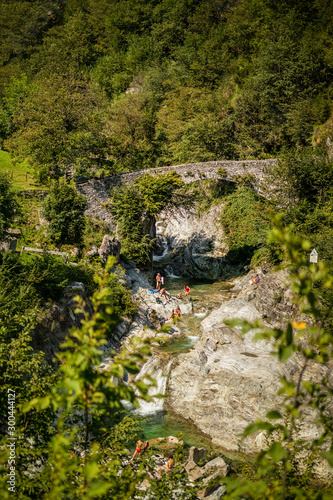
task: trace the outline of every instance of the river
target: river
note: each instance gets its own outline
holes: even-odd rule
[[[201,280],[190,278],[165,277],[165,286],[168,292],[174,296],[181,292],[184,301],[184,285],[188,285],[191,289],[190,298],[193,308],[193,313],[184,316],[181,320],[177,321],[176,325],[180,330],[182,335],[173,338],[159,346],[155,351],[153,356],[143,367],[139,375],[140,378],[144,378],[145,372],[156,379],[157,385],[150,393],[153,397],[156,393],[167,394],[167,380],[173,361],[177,359],[177,354],[190,350],[200,338],[200,326],[203,319],[211,310],[220,305],[222,301],[228,300],[231,296],[233,287],[230,282]],[[134,411],[144,417],[143,427],[146,438],[151,439],[158,437],[165,437],[170,435],[177,436],[181,433],[186,446],[193,446],[209,448],[213,449],[210,439],[200,431],[191,422],[173,414],[165,409],[164,399],[155,398],[151,403],[144,402],[140,403],[140,409]]]

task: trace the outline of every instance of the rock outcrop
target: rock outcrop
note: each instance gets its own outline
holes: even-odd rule
[[[60,349],[61,345],[69,331],[72,327],[80,328],[83,315],[74,313],[78,305],[74,298],[80,295],[86,304],[86,310],[92,314],[92,306],[83,284],[79,282],[72,282],[65,288],[63,297],[52,306],[45,315],[41,319],[32,332],[32,346],[37,351],[42,350],[50,361]]]
[[[119,260],[120,254],[121,245],[118,239],[109,235],[104,235],[102,243],[98,251],[98,253],[101,258],[102,262],[106,263],[108,258],[108,256],[112,256],[116,257],[117,261]]]
[[[16,249],[17,243],[17,239],[12,237],[7,236],[1,241],[0,242],[0,251],[4,251],[6,252],[11,251],[15,251]]]
[[[225,320],[238,318],[250,321],[260,320],[267,326],[283,323],[283,315],[290,317],[291,312],[295,313],[289,292],[284,285],[286,274],[283,270],[281,273],[269,273],[261,278],[260,286],[250,286],[248,276],[235,281],[235,290],[239,290],[238,295],[232,300],[225,302],[202,321],[202,336],[190,352],[180,354],[169,378],[167,404],[175,412],[190,420],[200,429],[211,437],[213,443],[230,452],[238,452],[239,438],[246,426],[257,419],[264,419],[267,412],[275,408],[279,408],[282,402],[281,396],[277,394],[280,387],[280,377],[284,375],[296,379],[302,368],[301,360],[296,356],[292,356],[284,365],[271,355],[272,345],[265,341],[254,341],[254,331],[241,335],[239,327],[229,327],[224,324]],[[302,410],[303,419],[299,436],[305,439],[314,439],[320,435],[320,427],[316,422],[315,411],[305,404]],[[258,433],[247,438],[243,444],[245,452],[249,454],[256,453],[265,446],[265,438],[263,433]],[[310,362],[304,374],[304,379],[320,379],[328,374],[328,367]],[[279,288],[284,291],[279,302],[279,320],[272,304],[276,299],[274,291],[268,292],[273,282],[279,293]],[[263,299],[267,296],[267,302]]]
[[[213,279],[230,276],[236,269],[229,266],[227,258],[228,248],[225,235],[222,226],[218,221],[224,204],[220,204],[199,215],[197,207],[174,207],[168,208],[159,214],[157,224],[157,236],[160,247],[164,248],[163,257],[159,256],[154,260],[160,264],[166,265],[166,271],[173,274],[206,279]]]
[[[126,271],[125,277],[127,282],[128,287],[132,290],[133,298],[136,302],[138,306],[138,310],[134,317],[129,329],[129,335],[138,335],[142,337],[153,337],[157,334],[156,329],[160,328],[170,317],[171,311],[179,305],[184,316],[185,315],[192,313],[192,306],[191,302],[185,301],[172,296],[169,303],[164,299],[160,299],[159,293],[154,293],[152,286],[145,275],[137,268],[134,263],[123,264]],[[180,333],[176,327],[172,327],[173,333]]]

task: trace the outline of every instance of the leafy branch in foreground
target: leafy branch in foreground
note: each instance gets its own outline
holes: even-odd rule
[[[226,479],[227,489],[226,499],[240,498],[259,499],[325,499],[332,498],[332,490],[325,492],[325,487],[318,482],[318,471],[325,470],[332,475],[333,459],[333,431],[332,404],[333,388],[328,376],[333,357],[332,349],[333,341],[333,332],[329,330],[325,331],[322,322],[322,311],[320,305],[320,290],[332,286],[333,278],[325,264],[320,261],[317,266],[309,262],[310,243],[295,236],[290,228],[275,227],[270,234],[270,243],[279,244],[284,252],[289,268],[291,285],[299,313],[305,315],[302,321],[289,321],[285,329],[276,328],[268,330],[258,323],[253,324],[241,321],[228,322],[234,325],[241,325],[244,333],[254,328],[260,329],[255,338],[273,341],[274,353],[282,364],[292,357],[299,366],[294,375],[281,377],[281,388],[279,392],[283,397],[280,407],[268,412],[266,419],[252,423],[244,430],[243,439],[252,434],[264,431],[269,446],[258,455],[253,474],[243,480],[230,478]],[[303,421],[305,413],[312,412],[313,420],[317,427],[317,435],[311,439],[306,437]],[[318,368],[315,378],[313,369]]]
[[[121,468],[120,456],[125,453],[128,440],[119,427],[118,436],[124,441],[118,442],[116,428],[118,424],[126,429],[115,413],[123,408],[122,401],[126,400],[137,406],[137,395],[147,399],[148,385],[140,381],[129,386],[123,382],[125,371],[134,374],[139,372],[137,363],[145,360],[150,354],[149,345],[132,341],[131,352],[125,350],[108,359],[108,366],[102,370],[99,368],[105,357],[103,349],[106,343],[105,334],[109,328],[109,322],[114,320],[110,289],[104,284],[108,283],[108,272],[115,263],[114,259],[110,259],[102,277],[97,277],[99,288],[92,297],[93,312],[91,316],[87,313],[85,302],[79,297],[75,298],[79,306],[76,312],[82,314],[82,329],[72,329],[56,358],[58,367],[54,384],[41,396],[36,397],[18,407],[18,413],[28,415],[32,412],[41,414],[48,409],[54,414],[50,435],[45,434],[42,443],[33,440],[30,449],[23,450],[18,441],[17,451],[23,467],[17,469],[17,493],[20,499],[37,498],[48,500],[98,498],[118,499],[131,498],[140,475],[135,476],[131,468]],[[10,494],[3,475],[0,487],[3,499],[9,498]],[[32,452],[35,458],[32,468],[25,470],[25,459]],[[8,459],[8,450],[4,449],[2,467]],[[22,429],[17,428],[17,437],[21,436]],[[108,432],[112,438],[107,440]],[[129,440],[134,438],[129,434]]]

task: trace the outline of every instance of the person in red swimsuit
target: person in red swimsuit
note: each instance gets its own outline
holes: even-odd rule
[[[148,449],[149,445],[149,441],[147,441],[144,443],[139,439],[136,444],[136,449],[130,461],[131,463],[133,460],[137,453],[138,454],[140,455],[142,451],[144,451]]]
[[[172,455],[167,462],[162,466],[169,471],[173,469],[174,467],[174,460]]]

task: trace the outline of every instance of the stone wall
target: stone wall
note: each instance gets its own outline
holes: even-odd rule
[[[87,197],[88,205],[86,211],[86,215],[91,218],[104,221],[111,230],[115,231],[115,224],[109,212],[103,205],[108,199],[110,188],[120,186],[123,184],[128,185],[132,184],[137,178],[147,173],[151,175],[158,175],[173,171],[177,172],[186,184],[196,181],[206,179],[219,179],[224,178],[228,181],[234,182],[240,177],[246,177],[251,179],[253,189],[264,196],[269,197],[269,193],[272,186],[270,178],[270,173],[278,160],[270,159],[268,160],[226,161],[216,161],[169,166],[152,169],[140,170],[125,173],[113,176],[108,176],[103,179],[92,179],[81,182],[77,182],[77,191]],[[224,176],[222,172],[226,172]]]

